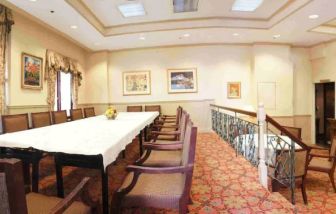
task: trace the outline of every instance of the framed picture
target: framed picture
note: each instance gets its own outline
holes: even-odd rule
[[[151,92],[151,88],[150,71],[130,71],[128,72],[123,72],[123,94],[124,96],[131,95],[149,95]]]
[[[229,99],[237,99],[241,98],[241,83],[239,82],[228,82],[227,85],[227,95]]]
[[[41,90],[42,88],[43,80],[42,76],[43,72],[42,73],[43,67],[43,60],[41,57],[37,57],[26,53],[22,53],[22,57],[21,62],[22,66],[21,71],[22,69],[21,80],[21,86],[22,88],[33,89]]]
[[[195,68],[192,68],[188,69],[169,69],[167,70],[168,76],[168,93],[195,93],[198,91],[197,84],[197,69]]]

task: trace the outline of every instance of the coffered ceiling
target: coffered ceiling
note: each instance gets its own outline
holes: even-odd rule
[[[313,30],[321,25],[334,25],[336,0],[264,0],[261,6],[252,12],[240,12],[231,10],[234,0],[199,0],[197,12],[173,13],[173,0],[38,0],[34,1],[28,0],[8,0],[4,3],[15,10],[20,10],[38,19],[70,37],[89,49],[96,51],[101,50],[113,50],[148,47],[199,44],[213,44],[228,43],[232,44],[263,43],[283,43],[301,46],[310,46],[324,41],[328,41],[336,38],[336,34],[332,34]],[[119,4],[138,2],[142,3],[145,9],[146,15],[142,16],[125,18],[118,9]],[[314,19],[307,18],[311,15],[319,15]]]

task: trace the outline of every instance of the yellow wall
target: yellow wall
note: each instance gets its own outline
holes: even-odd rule
[[[21,54],[23,52],[43,58],[43,63],[45,66],[45,60],[46,50],[50,49],[77,60],[83,66],[81,70],[85,71],[86,51],[82,48],[55,32],[37,23],[18,13],[14,12],[15,25],[14,25],[11,33],[10,48],[10,66],[9,71],[10,75],[9,86],[9,107],[13,106],[32,105],[46,105],[47,91],[47,85],[46,81],[43,81],[43,90],[37,90],[21,89]],[[79,99],[79,104],[84,100],[85,85],[83,80],[83,84],[80,88]],[[85,73],[83,75],[85,79]]]

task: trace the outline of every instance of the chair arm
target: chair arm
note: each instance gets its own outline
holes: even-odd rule
[[[182,141],[175,141],[175,142],[167,144],[148,143],[144,144],[143,146],[145,149],[156,150],[170,151],[171,150],[181,150],[183,146]]]
[[[184,173],[189,171],[192,170],[193,165],[184,166],[168,167],[148,167],[132,165],[130,165],[126,167],[126,171],[131,172],[137,173],[156,174],[165,174],[180,173]]]
[[[56,205],[50,212],[50,214],[60,214],[64,213],[65,210],[71,206],[71,205],[75,200],[82,192],[86,187],[90,179],[89,177],[85,177],[75,188],[68,196],[58,203]]]
[[[163,125],[159,124],[161,125],[157,124],[159,125],[153,125],[154,127],[165,128],[177,128],[180,126],[176,125]]]
[[[307,144],[307,145],[310,149],[323,150],[328,150],[330,149],[321,147],[311,144]]]
[[[176,117],[176,115],[162,115],[162,118],[166,118],[169,119],[167,118],[171,119],[169,118],[175,119]]]
[[[336,158],[336,156],[325,155],[319,154],[310,154],[310,157],[314,157],[327,158]]]
[[[156,131],[152,131],[152,134],[159,135],[178,135],[182,132],[178,131],[172,131],[168,132]]]

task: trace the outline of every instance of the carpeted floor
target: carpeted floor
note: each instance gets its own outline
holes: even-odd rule
[[[307,190],[309,205],[305,206],[303,203],[300,189],[296,190],[297,203],[295,207],[291,205],[284,197],[289,197],[289,190],[284,189],[280,193],[271,193],[259,184],[258,179],[257,169],[251,166],[246,160],[241,157],[236,157],[234,151],[230,146],[218,138],[215,134],[209,133],[198,134],[196,160],[194,171],[192,190],[192,198],[194,203],[189,206],[190,213],[294,213],[296,210],[299,213],[336,213],[336,193],[333,192],[327,175],[311,172],[308,173],[307,184]],[[89,185],[88,191],[86,196],[94,201],[100,201],[101,195],[100,172],[96,170],[85,169],[70,167],[63,168],[65,194],[69,193],[83,177],[88,176],[92,178]],[[126,165],[130,164],[138,158],[138,142],[134,142],[127,147],[127,155],[126,159],[118,158],[115,165],[109,166],[109,199],[111,200],[113,196],[113,192],[120,186],[126,174],[124,169]],[[56,188],[54,164],[52,157],[47,157],[41,162],[40,185],[40,192],[49,195],[56,195]],[[137,209],[135,210],[127,210],[126,213],[177,213],[174,211],[163,210],[157,209]],[[102,213],[99,208],[96,213]]]

